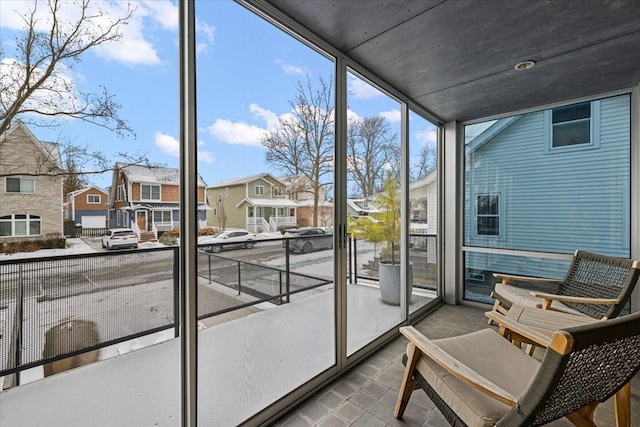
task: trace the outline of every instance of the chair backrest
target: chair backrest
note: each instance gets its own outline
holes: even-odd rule
[[[529,388],[521,398],[518,407],[513,408],[496,426],[535,426],[544,424],[572,413],[593,402],[604,402],[622,388],[640,369],[640,312],[615,319],[559,331],[554,334],[551,345],[547,350],[536,375]],[[555,350],[563,343],[568,343],[566,354]]]
[[[637,261],[623,258],[619,258],[582,251],[577,251],[565,278],[557,292],[561,295],[613,299],[619,299],[620,303],[613,305],[573,303],[567,302],[565,304],[585,314],[598,319],[605,317],[609,319],[617,317],[629,299],[634,288],[640,276],[640,269]]]

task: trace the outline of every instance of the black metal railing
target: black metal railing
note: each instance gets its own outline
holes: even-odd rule
[[[5,377],[5,387],[19,384],[19,374],[22,370],[44,365],[46,375],[48,365],[66,358],[96,354],[102,348],[173,328],[173,336],[178,336],[178,255],[179,247],[159,248],[80,254],[41,258],[28,258],[0,261],[0,323],[0,333],[5,333],[0,339],[0,375]],[[246,309],[264,302],[279,305],[291,302],[308,294],[329,290],[333,282],[332,273],[308,274],[292,270],[292,258],[297,265],[316,261],[300,261],[292,252],[289,239],[260,239],[255,246],[272,243],[275,265],[239,260],[231,250],[215,254],[205,251],[205,245],[198,252],[198,274],[200,278],[198,286],[198,319],[202,320],[235,310]],[[374,270],[358,269],[358,265],[376,256],[378,247],[350,238],[349,249],[349,284],[361,279],[378,280]],[[419,236],[411,239],[413,258],[428,257],[428,250],[435,250],[435,236]],[[414,265],[414,286],[420,287],[420,274]],[[332,252],[327,251],[321,258],[332,260]]]

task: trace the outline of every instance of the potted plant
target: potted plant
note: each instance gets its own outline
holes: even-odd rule
[[[401,266],[397,254],[400,242],[401,216],[400,184],[399,179],[394,177],[391,171],[387,171],[383,184],[383,191],[377,195],[378,206],[383,212],[380,223],[361,219],[355,222],[352,229],[354,233],[360,235],[367,240],[375,244],[379,242],[386,242],[386,248],[383,249],[384,253],[379,262],[379,280],[382,303],[394,305],[399,305],[401,300]],[[413,281],[412,264],[408,265],[408,284],[411,291]]]

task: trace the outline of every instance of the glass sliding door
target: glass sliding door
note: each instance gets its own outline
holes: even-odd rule
[[[493,288],[493,271],[525,276],[563,278],[573,253],[578,249],[620,257],[630,257],[631,203],[631,173],[630,94],[616,96],[561,106],[465,127],[464,207],[465,299],[491,303],[490,293]]]
[[[197,103],[199,134],[198,170],[203,182],[201,223],[198,250],[198,321],[201,329],[198,336],[199,420],[209,420],[216,425],[238,425],[311,380],[336,364],[333,229],[334,114],[334,62],[234,2],[197,1],[196,5],[198,46],[197,61]]]
[[[414,112],[410,110],[409,119],[409,160],[408,164],[409,174],[409,205],[408,209],[409,227],[409,256],[413,277],[412,297],[410,305],[410,312],[414,312],[439,296],[440,290],[438,279],[438,187],[437,162],[438,156],[438,127]]]
[[[400,104],[389,96],[353,72],[347,74],[348,93],[347,100],[348,107],[346,151],[348,180],[347,189],[347,221],[350,240],[350,270],[347,291],[347,357],[368,344],[403,320],[404,312],[400,305],[402,286],[400,278],[405,266],[401,262],[401,212],[402,208],[401,179]]]

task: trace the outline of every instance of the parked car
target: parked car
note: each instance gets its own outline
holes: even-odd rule
[[[108,229],[102,237],[102,248],[112,249],[129,247],[130,248],[138,248],[138,237],[132,229],[122,228],[116,229]]]
[[[320,228],[308,227],[310,228],[291,229],[286,231],[284,235],[288,240],[290,250],[302,252],[306,254],[317,249],[329,249],[333,248],[333,235]],[[283,243],[283,247],[286,247],[287,241],[286,239]]]
[[[257,237],[257,235],[246,230],[235,230],[231,231],[224,231],[213,236],[202,239],[199,242],[200,245],[209,245],[205,250],[215,253],[219,253],[223,249],[229,249],[235,247],[242,247],[250,249],[254,246],[254,241]]]

